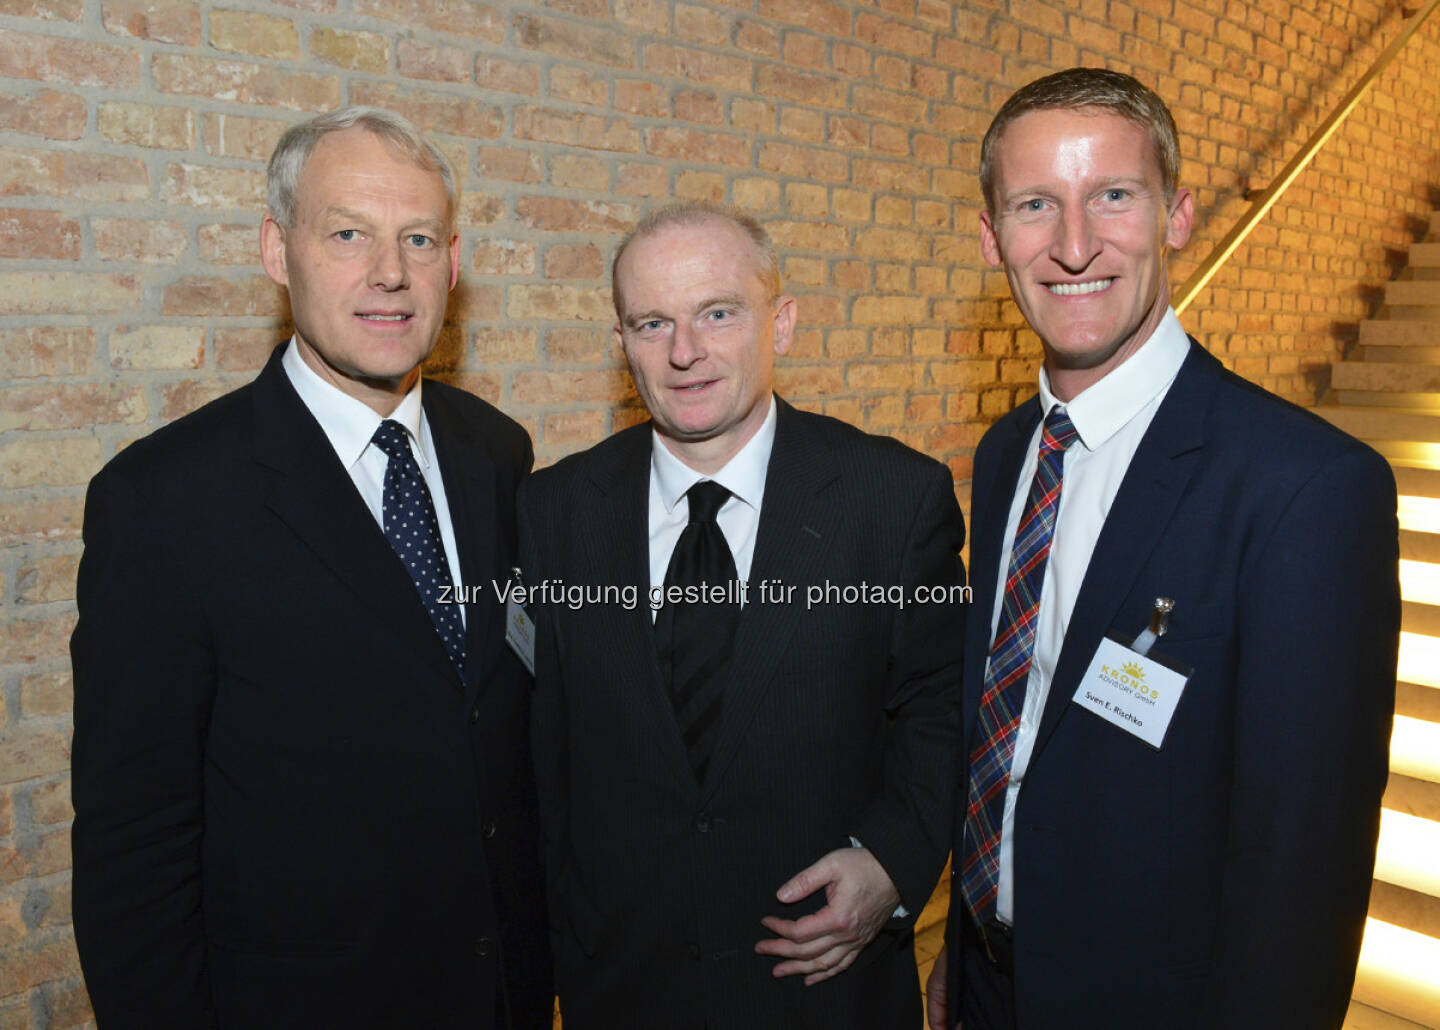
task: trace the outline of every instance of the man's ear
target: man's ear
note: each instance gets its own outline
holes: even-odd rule
[[[791,346],[797,313],[797,305],[794,297],[783,295],[776,299],[776,307],[774,315],[774,354],[781,355],[787,353]]]
[[[288,272],[286,264],[284,230],[268,210],[262,222],[260,233],[260,244],[262,265],[271,279],[282,286],[288,286]]]
[[[458,233],[453,233],[449,241],[450,261],[450,270],[449,287],[452,291],[458,282],[460,249],[460,237]]]
[[[1172,249],[1178,250],[1187,243],[1193,227],[1194,209],[1194,199],[1191,191],[1185,188],[1179,188],[1170,202],[1167,220],[1166,245]]]
[[[981,211],[980,218],[980,234],[982,254],[985,261],[993,268],[997,268],[1003,265],[1003,258],[990,211]]]

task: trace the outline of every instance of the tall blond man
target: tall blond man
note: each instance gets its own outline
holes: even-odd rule
[[[773,394],[774,360],[788,350],[799,313],[796,301],[782,293],[775,250],[764,230],[743,213],[686,203],[648,215],[620,247],[614,263],[615,337],[652,419],[533,476],[521,490],[522,549],[537,623],[535,738],[561,1009],[567,1030],[914,1029],[922,1020],[911,928],[940,874],[948,844],[959,682],[963,526],[947,468],[895,442],[792,407]]]
[[[1027,84],[1002,106],[982,143],[982,255],[1005,273],[1017,305],[1044,347],[1037,394],[990,428],[977,449],[972,487],[974,597],[965,652],[964,721],[947,951],[930,979],[930,1024],[937,1030],[1180,1030],[1321,1030],[1342,1025],[1362,934],[1386,767],[1399,626],[1394,478],[1378,454],[1315,417],[1234,376],[1184,332],[1170,304],[1166,256],[1189,239],[1195,200],[1181,184],[1175,122],[1159,97],[1126,74],[1077,67]]]

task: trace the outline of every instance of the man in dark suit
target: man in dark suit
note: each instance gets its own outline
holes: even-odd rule
[[[1024,86],[1001,108],[982,145],[982,250],[990,265],[1004,268],[1017,304],[1045,348],[1038,395],[998,422],[982,439],[973,465],[974,593],[965,657],[963,789],[958,792],[947,952],[929,983],[932,1027],[1145,1030],[1340,1027],[1362,937],[1386,767],[1399,623],[1394,479],[1378,455],[1330,426],[1229,373],[1182,330],[1169,302],[1165,255],[1190,235],[1194,199],[1176,184],[1179,162],[1174,123],[1160,98],[1125,74],[1075,68]]]
[[[773,358],[789,349],[796,301],[781,294],[774,247],[761,227],[737,212],[691,203],[653,212],[622,244],[615,261],[616,337],[652,419],[531,477],[521,493],[522,549],[537,628],[535,737],[561,1008],[567,1030],[722,1030],[917,1027],[922,1020],[910,928],[941,872],[948,842],[958,711],[963,527],[948,469],[897,443],[788,406],[771,393]]]
[[[388,112],[353,107],[290,128],[272,157],[261,253],[266,271],[289,290],[295,332],[253,383],[128,447],[94,478],[88,495],[74,639],[74,918],[81,963],[101,1028],[548,1028],[551,994],[528,727],[529,678],[503,641],[503,613],[490,591],[468,590],[457,605],[455,584],[485,584],[514,561],[513,491],[533,460],[525,431],[479,399],[433,382],[421,386],[419,367],[435,343],[458,268],[454,178],[442,154],[407,122]]]

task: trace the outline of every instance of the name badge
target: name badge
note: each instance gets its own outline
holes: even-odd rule
[[[535,673],[535,630],[534,623],[517,597],[516,591],[511,590],[506,605],[506,641],[522,662],[533,677]],[[521,580],[521,570],[517,567],[512,570],[512,583],[517,587],[523,587]]]
[[[1073,702],[1144,741],[1158,750],[1161,746],[1179,700],[1188,681],[1189,673],[1172,667],[1148,653],[1154,640],[1165,632],[1164,620],[1152,620],[1152,625],[1133,642],[1108,634],[1101,642],[1073,698]],[[1164,615],[1168,616],[1175,602],[1159,598],[1157,612],[1165,602]]]

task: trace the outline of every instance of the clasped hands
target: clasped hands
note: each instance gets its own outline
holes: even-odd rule
[[[788,880],[776,891],[779,902],[790,904],[797,902],[824,888],[827,904],[818,911],[794,921],[767,915],[761,923],[777,937],[758,941],[754,952],[783,959],[772,972],[777,977],[803,974],[808,988],[847,969],[896,911],[901,899],[891,879],[872,852],[862,846],[834,850]]]

